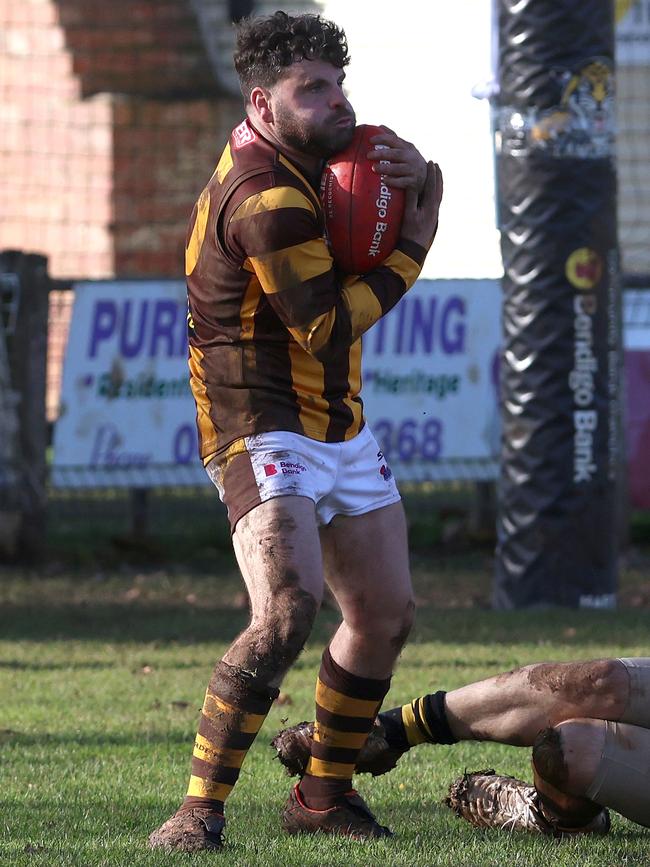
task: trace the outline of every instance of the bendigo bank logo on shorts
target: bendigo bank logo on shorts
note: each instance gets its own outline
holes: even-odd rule
[[[393,476],[392,472],[386,463],[382,463],[381,467],[379,469],[379,473],[387,483]],[[377,453],[377,461],[381,462],[385,460],[383,452],[380,449]]]
[[[288,461],[279,461],[275,463],[265,464],[263,468],[266,477],[277,475],[279,473],[283,475],[299,475],[306,472],[307,468],[300,463]]]

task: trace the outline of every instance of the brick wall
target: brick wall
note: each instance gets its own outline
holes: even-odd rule
[[[182,251],[187,219],[200,189],[210,175],[228,131],[243,114],[238,100],[220,97],[189,0],[9,0],[0,0],[0,112],[4,123],[0,143],[0,248],[15,248],[47,254],[54,277],[176,276],[182,273]]]
[[[122,276],[154,275],[183,276],[184,244],[187,222],[195,201],[213,171],[230,130],[241,119],[242,111],[238,101],[202,100],[169,102],[120,97],[114,104],[114,232],[115,272]]]
[[[202,42],[201,35],[189,0],[54,0],[65,35],[66,46],[71,56],[73,71],[79,78],[83,96],[99,92],[125,93],[166,98],[172,95],[216,95],[218,91]]]
[[[112,241],[109,229],[112,218],[112,111],[109,96],[101,95],[85,100],[80,99],[80,83],[74,74],[54,2],[0,0],[0,111],[3,129],[0,138],[0,246],[48,254],[53,274],[99,277],[112,273],[113,263]]]

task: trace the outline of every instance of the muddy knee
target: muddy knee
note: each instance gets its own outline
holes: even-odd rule
[[[256,631],[260,658],[268,656],[278,661],[281,668],[290,666],[299,654],[310,634],[318,608],[318,601],[308,592],[298,590],[279,594],[269,600],[262,618],[254,620],[250,627]]]
[[[602,720],[574,719],[546,729],[539,734],[533,746],[532,759],[535,772],[544,781],[559,790],[577,796],[583,796],[594,777],[600,758],[604,741],[604,724]]]
[[[650,752],[650,731],[644,727],[604,720],[588,719],[573,719],[540,733],[533,749],[533,762],[536,786],[544,807],[550,806],[553,812],[562,815],[563,809],[573,821],[587,820],[590,809],[593,814],[595,806],[609,807],[645,827],[650,827],[650,795],[647,784],[647,757]],[[567,800],[563,800],[562,792],[568,792]]]
[[[263,623],[263,627],[272,634],[275,644],[291,663],[298,656],[311,632],[320,603],[308,592],[297,590],[284,594],[280,594],[269,603]]]
[[[571,720],[554,727],[549,727],[540,733],[535,742],[532,755],[535,785],[543,813],[559,827],[581,827],[592,821],[602,808],[587,795],[588,786],[598,766],[599,746],[601,742],[598,730],[590,724],[601,722],[594,720]]]
[[[227,653],[225,658],[231,665],[236,664],[253,671],[271,683],[277,682],[297,658],[310,634],[319,605],[318,601],[309,593],[298,588],[291,588],[270,596],[262,610],[254,616],[250,624]]]

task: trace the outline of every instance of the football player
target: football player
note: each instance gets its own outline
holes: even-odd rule
[[[361,839],[390,836],[351,787],[357,757],[389,686],[393,665],[410,630],[414,611],[403,509],[395,481],[364,418],[360,395],[361,335],[398,302],[417,278],[436,230],[442,187],[441,171],[388,129],[375,138],[369,158],[389,184],[406,190],[405,211],[397,247],[380,266],[358,277],[338,272],[324,237],[324,218],[317,190],[325,160],[351,143],[357,121],[343,89],[348,52],[344,31],[317,15],[276,14],[242,21],[238,29],[235,63],[245,103],[246,119],[235,128],[191,216],[186,245],[190,381],[196,404],[201,458],[228,511],[236,556],[250,597],[251,622],[216,665],[208,684],[195,742],[188,791],[177,812],[148,838],[151,846],[190,851],[222,847],[225,802],[237,780],[246,755],[276,696],[283,676],[299,654],[311,630],[326,579],[343,613],[343,622],[323,654],[316,690],[316,716],[320,725],[305,772],[286,804],[281,822],[288,833],[336,833]]]

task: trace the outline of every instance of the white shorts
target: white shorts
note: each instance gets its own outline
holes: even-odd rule
[[[228,511],[229,522],[233,533],[238,520],[255,506],[272,498],[291,495],[308,497],[315,503],[317,523],[327,525],[335,515],[359,515],[399,501],[400,497],[393,475],[369,427],[365,425],[359,434],[350,440],[338,443],[324,443],[292,432],[278,431],[259,434],[244,438],[239,448],[229,449],[226,458],[216,458],[207,465],[206,469]]]

